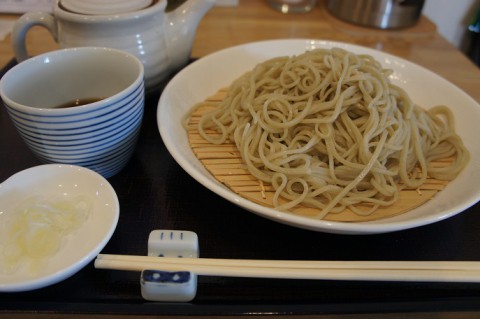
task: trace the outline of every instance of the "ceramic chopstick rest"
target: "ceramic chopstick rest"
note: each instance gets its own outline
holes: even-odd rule
[[[184,271],[175,272],[156,270],[151,270],[147,269],[142,271],[141,276],[141,288],[142,296],[145,300],[152,301],[179,302],[187,302],[192,300],[196,294],[196,276],[190,272]]]
[[[144,299],[152,301],[187,302],[195,298],[197,287],[197,275],[187,271],[164,271],[160,269],[146,269],[141,272],[141,294]],[[154,230],[149,234],[148,245],[148,255],[158,257],[183,258],[197,258],[199,254],[198,237],[196,233],[189,231],[161,230]]]

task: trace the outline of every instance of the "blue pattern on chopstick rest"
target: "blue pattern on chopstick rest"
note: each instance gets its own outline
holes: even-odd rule
[[[186,271],[171,272],[167,271],[153,270],[144,270],[143,273],[142,279],[146,281],[160,283],[185,283],[189,281],[191,277],[191,273]]]

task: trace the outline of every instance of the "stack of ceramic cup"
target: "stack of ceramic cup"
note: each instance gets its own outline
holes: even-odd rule
[[[122,169],[129,160],[135,147],[142,121],[144,108],[144,88],[143,65],[135,56],[119,50],[103,48],[86,47],[60,50],[40,55],[22,62],[5,74],[0,83],[0,93],[12,120],[26,144],[43,162],[73,164],[89,168],[109,178]]]

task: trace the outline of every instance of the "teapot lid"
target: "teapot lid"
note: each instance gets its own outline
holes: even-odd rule
[[[60,3],[64,8],[72,12],[81,14],[94,15],[103,15],[118,14],[137,11],[145,8],[149,6],[153,3],[153,0],[61,0]]]

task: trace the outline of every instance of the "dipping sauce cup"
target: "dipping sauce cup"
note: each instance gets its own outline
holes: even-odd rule
[[[144,107],[144,68],[140,60],[131,54],[117,49],[94,47],[81,47],[54,51],[33,57],[15,66],[4,75],[0,81],[0,95],[12,121],[25,142],[35,155],[44,163],[58,163],[78,165],[92,169],[107,178],[116,174],[124,167],[131,157],[137,141],[143,117]]]

